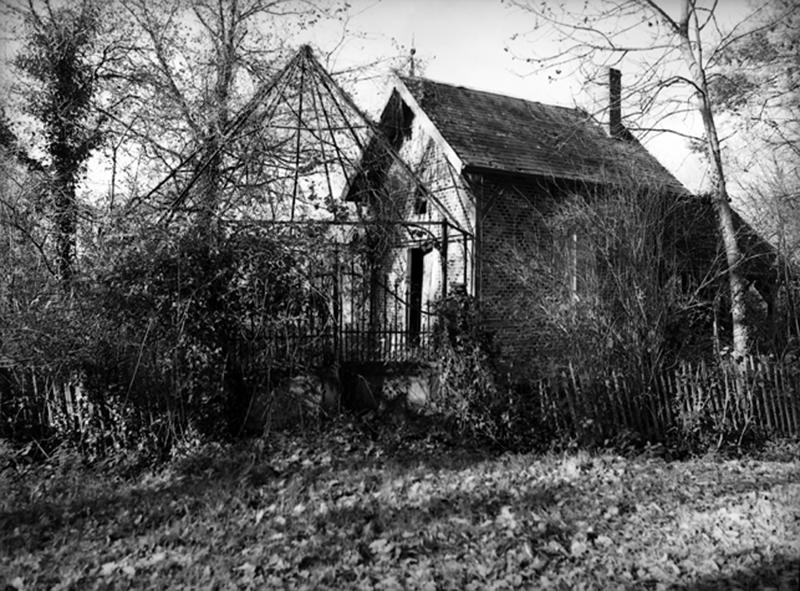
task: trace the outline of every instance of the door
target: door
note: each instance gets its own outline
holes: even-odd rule
[[[409,343],[413,345],[418,345],[420,341],[422,306],[422,299],[424,268],[424,259],[425,251],[420,248],[409,249],[408,262],[408,281],[409,293],[408,300],[407,327]]]

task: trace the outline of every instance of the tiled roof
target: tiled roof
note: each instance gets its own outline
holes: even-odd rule
[[[418,78],[401,78],[402,82],[422,109],[466,166],[517,174],[536,175],[597,183],[635,180],[642,183],[663,186],[679,192],[685,192],[685,188],[650,154],[633,138],[622,139],[612,138],[584,112],[578,109],[550,105]]]

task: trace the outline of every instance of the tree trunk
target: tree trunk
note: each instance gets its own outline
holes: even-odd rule
[[[223,186],[222,177],[223,170],[222,153],[226,139],[225,135],[230,117],[230,100],[234,77],[234,70],[237,57],[237,34],[242,20],[237,1],[233,0],[227,7],[228,12],[227,17],[220,18],[216,41],[216,76],[213,92],[213,102],[211,118],[206,136],[203,163],[205,167],[202,173],[200,215],[199,223],[201,231],[209,238],[214,236],[215,222],[218,211]],[[219,9],[221,14],[225,5],[220,2]]]
[[[74,185],[69,178],[64,179],[64,173],[59,173],[55,182],[54,195],[57,258],[59,275],[63,285],[68,288],[72,278],[76,241],[77,217]]]
[[[693,8],[691,0],[684,0],[683,13],[677,31],[680,41],[680,49],[689,68],[695,85],[697,105],[703,121],[707,156],[711,164],[714,177],[714,205],[725,252],[730,294],[730,301],[733,335],[733,351],[738,356],[746,356],[751,348],[746,320],[746,307],[745,298],[747,286],[740,269],[742,256],[739,247],[733,222],[733,215],[727,191],[719,139],[713,115],[705,69],[702,64],[702,55],[695,54],[689,35],[689,23]],[[695,46],[700,52],[701,46],[698,42]]]

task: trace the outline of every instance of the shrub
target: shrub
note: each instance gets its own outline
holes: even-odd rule
[[[241,435],[253,398],[271,392],[274,383],[307,361],[309,350],[323,351],[323,342],[300,343],[290,337],[300,322],[316,322],[321,334],[328,315],[327,302],[314,282],[324,264],[325,253],[308,247],[317,237],[313,228],[288,234],[276,229],[241,228],[207,242],[191,231],[169,233],[152,231],[106,238],[97,255],[84,261],[89,270],[77,279],[69,292],[59,289],[16,292],[17,302],[0,326],[0,359],[13,359],[13,367],[0,376],[1,434],[18,440],[52,439],[55,444],[69,440],[91,454],[114,448],[153,444],[165,452],[188,431],[215,438]]]
[[[438,381],[433,400],[434,408],[445,416],[460,437],[502,445],[508,440],[515,400],[514,392],[508,387],[500,369],[498,353],[493,344],[492,335],[483,329],[479,312],[474,298],[461,291],[444,298],[437,306],[437,321],[434,328],[434,346],[436,350],[436,373]]]
[[[497,432],[497,417],[494,411],[497,404],[498,392],[490,354],[491,337],[480,331],[479,316],[474,299],[461,291],[438,302],[436,310],[437,318],[433,335],[436,352],[436,373],[438,380],[434,390],[436,394],[432,401],[435,408],[451,421],[459,436],[495,439]]]

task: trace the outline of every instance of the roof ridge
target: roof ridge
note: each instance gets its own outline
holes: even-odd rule
[[[533,104],[565,110],[584,115],[589,115],[586,111],[579,107],[573,107],[534,100],[530,99],[477,88],[460,84],[455,84],[421,76],[407,76],[397,75],[404,83],[417,80],[438,85],[465,90],[482,94],[500,97],[506,99],[511,99],[521,101],[529,104]]]

